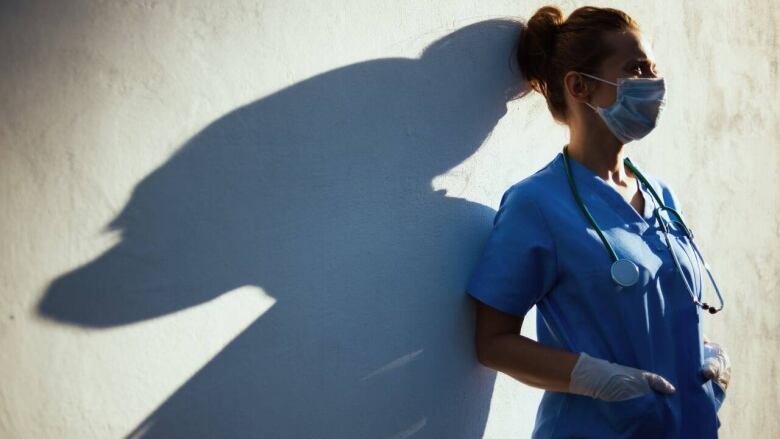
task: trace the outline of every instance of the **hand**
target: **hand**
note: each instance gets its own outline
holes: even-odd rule
[[[570,375],[570,381],[569,392],[589,396],[598,399],[609,401],[619,401],[634,398],[655,391],[669,394],[675,392],[674,386],[661,376],[654,373],[613,363],[602,359],[592,357],[582,351]]]
[[[716,343],[710,342],[705,339],[704,344],[704,361],[701,367],[701,372],[704,377],[711,380],[721,386],[724,391],[726,390],[730,381],[731,369],[731,365],[729,357],[720,345]]]

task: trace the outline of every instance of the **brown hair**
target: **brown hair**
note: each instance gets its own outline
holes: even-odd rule
[[[567,119],[567,110],[564,94],[563,78],[567,72],[573,70],[598,75],[598,69],[602,62],[612,54],[614,49],[604,41],[603,36],[608,31],[640,30],[638,24],[624,12],[616,9],[587,6],[577,8],[565,21],[562,12],[557,6],[546,6],[538,9],[527,23],[519,39],[516,56],[523,78],[528,81],[531,88],[544,96],[554,119],[565,123]]]

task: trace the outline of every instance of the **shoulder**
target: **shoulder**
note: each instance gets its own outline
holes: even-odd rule
[[[680,213],[683,211],[683,207],[677,194],[673,188],[665,180],[661,179],[659,183],[662,189],[662,198],[664,201],[664,203],[671,207]]]
[[[678,211],[681,211],[682,207],[678,196],[675,190],[665,177],[661,177],[657,176],[652,173],[645,172],[643,175],[653,187],[656,192],[666,205]]]
[[[506,202],[521,203],[526,205],[531,204],[538,206],[542,205],[544,200],[549,198],[555,186],[556,180],[554,169],[554,159],[532,174],[516,182],[506,189],[502,197],[502,204]]]
[[[529,234],[536,235],[535,239],[542,239],[551,234],[549,226],[550,210],[549,206],[550,200],[557,198],[551,186],[555,183],[549,171],[549,164],[532,174],[516,182],[507,188],[500,199],[500,203],[493,220],[493,225],[513,229],[516,236]]]

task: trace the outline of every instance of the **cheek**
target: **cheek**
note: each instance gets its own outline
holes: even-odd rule
[[[617,92],[615,87],[610,86],[602,88],[596,96],[596,103],[601,107],[606,107],[610,106],[615,103]]]

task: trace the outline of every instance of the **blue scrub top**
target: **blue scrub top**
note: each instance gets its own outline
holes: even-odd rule
[[[583,201],[619,257],[633,260],[639,266],[639,281],[631,287],[620,287],[610,277],[611,258],[606,248],[578,205],[568,183],[561,151],[546,166],[506,189],[493,222],[493,228],[480,257],[468,280],[466,292],[477,300],[509,314],[524,316],[535,304],[537,309],[537,337],[539,343],[573,352],[585,352],[594,357],[660,374],[675,386],[676,392],[670,396],[654,392],[629,400],[610,402],[564,392],[545,391],[537,411],[532,438],[714,438],[720,425],[717,413],[724,396],[719,386],[704,380],[699,371],[703,360],[702,311],[695,305],[678,272],[653,212],[655,201],[650,192],[639,183],[646,204],[641,215],[610,185],[577,160],[569,158],[573,178]],[[684,273],[697,296],[701,295],[701,284],[692,248],[680,231],[674,231],[669,235]],[[667,205],[681,212],[678,199],[665,182],[645,172],[635,164]]]

